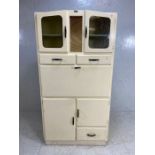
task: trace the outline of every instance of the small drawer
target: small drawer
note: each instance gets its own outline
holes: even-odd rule
[[[102,140],[106,141],[107,140],[107,136],[108,132],[107,133],[107,128],[101,127],[78,127],[77,130],[77,140]]]
[[[98,55],[94,56],[93,54],[93,56],[83,55],[84,56],[80,55],[78,56],[77,57],[77,64],[83,64],[83,65],[87,64],[94,65],[94,64],[99,65],[110,65],[112,60],[112,56],[108,55],[104,56],[106,55],[102,56]]]
[[[76,62],[76,57],[73,55],[62,55],[48,54],[40,54],[39,60],[40,62],[40,64],[57,64],[55,65],[64,64],[75,64]]]

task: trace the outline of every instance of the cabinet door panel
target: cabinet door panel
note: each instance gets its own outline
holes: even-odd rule
[[[41,13],[36,13],[36,26],[37,40],[38,48],[40,52],[67,52],[68,48],[68,28],[68,24],[67,11],[51,11],[53,12]]]
[[[109,112],[110,108],[109,99],[84,99],[81,98],[77,99],[77,108],[79,111],[79,116],[77,120],[77,126],[107,126],[109,121]]]
[[[46,97],[55,96],[55,97],[62,96],[70,97],[73,96],[73,97],[77,96],[82,96],[86,97],[91,96],[91,97],[96,96],[110,96],[111,92],[112,71],[112,70],[111,66],[105,65],[107,66],[95,66],[91,65],[91,67],[89,66],[78,66],[82,68],[75,69],[74,66],[69,66],[71,65],[65,66],[59,66],[55,65],[55,66],[51,65],[48,66],[44,65],[40,65],[41,81],[42,92],[42,96]]]
[[[85,52],[94,52],[92,53],[99,52],[113,52],[115,45],[115,40],[116,26],[117,14],[113,13],[108,13],[89,11],[85,11],[85,30],[87,35],[85,37]]]
[[[72,124],[72,120],[75,114],[75,100],[73,99],[53,99],[45,99],[44,97],[43,102],[43,119],[45,134],[45,139],[48,140],[75,140],[75,125]]]

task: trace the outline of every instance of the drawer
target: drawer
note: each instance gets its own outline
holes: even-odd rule
[[[77,140],[103,140],[107,141],[107,134],[108,136],[107,128],[101,127],[78,127],[77,130]]]
[[[110,102],[108,98],[101,99],[89,98],[78,98],[77,101],[78,116],[77,121],[77,126],[107,126],[109,122],[109,118]]]
[[[108,55],[104,56],[106,55],[102,56],[98,55],[94,56],[93,54],[93,56],[89,55],[91,56],[85,55],[80,55],[78,56],[77,57],[77,64],[84,64],[95,65],[93,64],[100,65],[110,65],[112,61],[112,56]]]
[[[75,64],[76,62],[76,57],[73,55],[62,55],[48,54],[40,54],[39,60],[40,62],[40,64],[57,64],[55,65],[64,64]]]

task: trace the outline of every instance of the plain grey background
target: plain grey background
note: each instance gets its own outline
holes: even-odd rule
[[[108,12],[117,12],[118,14],[116,48],[115,58],[113,79],[111,111],[134,111],[134,101],[135,97],[134,86],[134,77],[135,69],[134,71],[135,61],[134,39],[135,33],[134,25],[135,23],[135,15],[134,0],[65,0],[20,0],[20,26],[19,24],[20,30],[19,29],[20,37],[19,47],[20,53],[19,72],[20,84],[20,112],[40,112],[40,107],[39,84],[38,78],[37,57],[35,39],[34,16],[34,11],[49,11],[65,9],[78,10],[92,10]]]

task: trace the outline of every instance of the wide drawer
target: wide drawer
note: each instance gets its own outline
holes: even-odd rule
[[[108,131],[107,133],[107,128],[101,127],[78,127],[77,130],[77,140],[103,140],[107,141],[107,137]]]
[[[112,56],[110,55],[105,55],[103,56],[97,55],[96,56],[92,55],[94,56],[90,55],[91,56],[85,55],[78,55],[77,58],[77,64],[84,64],[95,65],[93,64],[100,65],[110,65],[112,61]]]
[[[64,64],[75,64],[76,62],[76,57],[73,55],[65,55],[51,54],[40,54],[39,59],[40,64],[57,64],[55,65]]]

